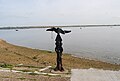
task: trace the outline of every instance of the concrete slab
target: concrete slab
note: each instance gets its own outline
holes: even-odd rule
[[[102,70],[90,68],[91,69],[72,69],[71,72],[72,72],[71,77],[71,81],[120,81],[120,71],[114,71],[106,70]]]

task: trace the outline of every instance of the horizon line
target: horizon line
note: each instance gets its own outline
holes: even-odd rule
[[[100,24],[102,25],[98,24],[89,24],[91,25],[87,24],[89,25],[57,25],[51,26],[53,25],[47,26],[46,25],[40,26],[31,26],[33,25],[29,26],[4,26],[6,27],[2,26],[1,25],[0,30],[4,29],[2,30],[7,29],[24,29],[37,28],[47,28],[58,27],[62,28],[63,27],[107,27],[116,26],[120,26],[120,24],[110,24],[112,25],[106,24]]]

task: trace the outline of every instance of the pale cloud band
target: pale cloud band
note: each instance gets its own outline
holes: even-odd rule
[[[119,6],[120,1],[118,0],[0,0],[0,26],[8,26],[25,25],[57,25],[74,24],[119,24],[120,22],[120,4]]]

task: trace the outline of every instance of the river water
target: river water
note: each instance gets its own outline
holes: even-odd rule
[[[120,33],[120,27],[100,27],[94,28],[96,27],[86,28],[81,28],[83,29],[77,28],[72,27],[70,28],[62,28],[65,30],[70,30],[73,32],[63,35],[61,35],[63,39],[63,43],[64,53],[69,53],[78,57],[80,57],[92,59],[101,60],[107,62],[120,64],[120,37],[119,39]],[[56,35],[54,32],[50,32],[46,31],[46,28],[41,28],[39,29],[28,29],[24,30],[22,29],[18,31],[12,30],[0,30],[0,39],[3,39],[10,43],[21,46],[23,46],[38,49],[54,51],[55,44],[54,43],[56,42],[54,42]]]

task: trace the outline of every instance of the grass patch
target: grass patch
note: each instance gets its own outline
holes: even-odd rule
[[[22,67],[34,68],[44,68],[40,66],[39,66],[27,65],[23,65]]]
[[[37,57],[35,56],[31,59],[37,59]]]
[[[10,69],[14,67],[13,65],[4,63],[5,64],[1,64],[0,67],[5,68],[10,68]]]
[[[45,67],[35,66],[31,66],[27,65],[23,65],[21,66],[15,66],[18,67],[23,67],[34,68],[39,68],[40,69]]]
[[[48,53],[52,53],[52,51],[47,51]]]
[[[31,70],[20,70],[18,71],[27,72],[31,72]]]
[[[36,79],[32,79],[31,77],[31,79],[22,77],[21,78],[17,78],[17,79],[22,80],[27,80],[32,81],[36,81]]]
[[[33,76],[38,75],[40,74],[35,73],[29,73],[29,75],[35,75]]]
[[[21,77],[23,78],[18,78],[16,79],[25,80],[26,78]]]
[[[36,79],[28,79],[31,81],[36,81]]]
[[[0,76],[0,78],[10,78],[12,77],[6,76]]]

